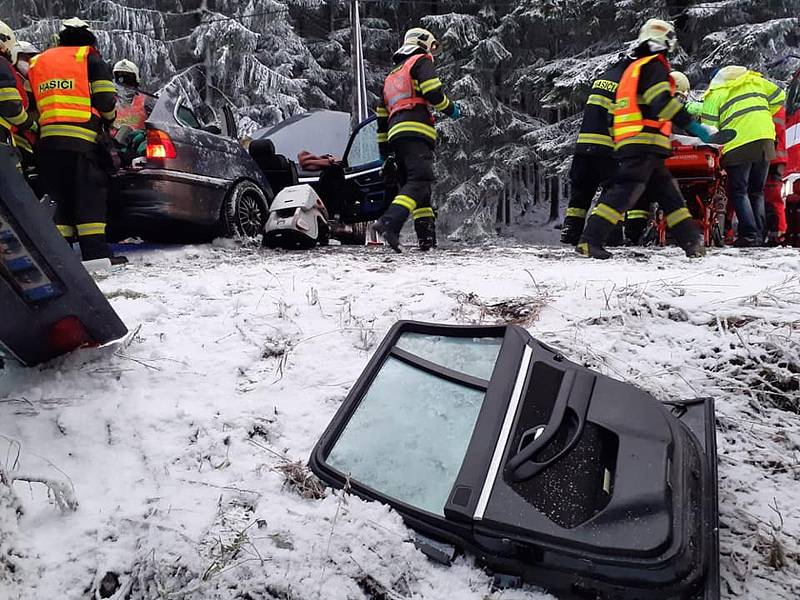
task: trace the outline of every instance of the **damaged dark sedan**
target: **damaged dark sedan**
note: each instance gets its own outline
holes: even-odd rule
[[[208,125],[202,122],[188,98],[177,89],[167,88],[159,97],[146,123],[146,155],[134,159],[120,169],[112,179],[112,189],[109,206],[109,226],[113,238],[136,236],[156,241],[173,242],[209,241],[215,237],[253,237],[260,234],[266,221],[273,191],[264,174],[255,161],[237,139],[236,122],[230,108],[224,107],[217,116],[218,124]]]

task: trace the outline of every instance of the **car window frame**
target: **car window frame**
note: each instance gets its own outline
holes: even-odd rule
[[[343,162],[347,171],[366,170],[379,166],[381,161],[379,157],[373,161],[359,165],[351,165],[349,157],[355,141],[362,130],[370,125],[377,120],[377,116],[374,115],[359,123],[351,133],[343,156]]]
[[[345,401],[345,410],[336,416],[320,439],[312,456],[312,460],[318,467],[330,473],[340,480],[348,483],[354,491],[368,498],[382,497],[392,507],[429,523],[435,523],[439,528],[452,529],[455,523],[446,516],[449,499],[444,508],[444,517],[390,496],[359,481],[350,479],[347,473],[343,473],[328,463],[327,459],[345,428],[352,418],[388,359],[393,358],[448,381],[487,393],[490,388],[491,380],[486,380],[453,370],[396,347],[404,333],[416,333],[454,337],[477,338],[499,338],[503,340],[498,360],[506,344],[508,326],[472,326],[427,324],[410,321],[399,321],[387,335]],[[476,427],[485,408],[482,406],[476,419]],[[474,429],[471,438],[476,434]],[[468,450],[463,460],[467,458]]]
[[[185,97],[181,97],[175,104],[175,108],[173,112],[173,116],[176,123],[181,127],[198,131],[204,131],[202,124],[189,103],[188,99]],[[187,125],[178,115],[181,108],[184,108],[191,113],[198,125],[198,127]]]

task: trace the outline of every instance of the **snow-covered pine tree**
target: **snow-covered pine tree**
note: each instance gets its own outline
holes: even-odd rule
[[[438,64],[451,95],[464,104],[468,117],[457,123],[441,122],[442,141],[435,194],[443,233],[470,238],[529,224],[532,211],[556,218],[571,150],[590,82],[626,47],[645,18],[656,16],[675,20],[683,50],[672,59],[676,67],[686,71],[695,87],[702,86],[720,65],[740,63],[784,81],[800,66],[798,24],[800,0],[421,0],[417,1],[361,0],[368,79],[373,101],[405,29],[422,23],[443,39],[445,50]],[[21,37],[47,46],[60,18],[79,15],[98,29],[102,49],[110,61],[128,57],[140,64],[146,86],[154,90],[170,81],[200,98],[207,94],[215,104],[227,99],[236,105],[244,133],[307,109],[320,107],[350,110],[348,1],[344,0],[5,0],[0,7],[0,17],[19,30]]]

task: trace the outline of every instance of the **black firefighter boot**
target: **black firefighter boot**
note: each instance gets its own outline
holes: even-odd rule
[[[565,218],[561,228],[560,243],[575,246],[577,245],[583,232],[585,223],[585,219],[581,217],[567,216]]]
[[[706,249],[704,237],[699,227],[693,219],[687,218],[672,227],[671,230],[673,237],[678,245],[685,251],[687,257],[694,258],[702,257],[706,255]]]
[[[612,233],[616,226],[604,218],[597,215],[592,215],[588,219],[580,240],[576,247],[576,252],[584,256],[603,260],[611,258],[613,255],[604,248],[605,241]]]
[[[374,226],[375,231],[380,234],[389,246],[397,253],[401,253],[399,237],[403,226],[407,218],[410,213],[408,209],[397,204],[391,204]]]
[[[429,251],[437,246],[435,220],[433,217],[420,217],[414,220],[415,231],[418,239],[419,247],[420,251]]]

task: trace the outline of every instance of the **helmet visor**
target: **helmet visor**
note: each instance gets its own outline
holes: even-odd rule
[[[678,42],[677,35],[675,31],[668,31],[665,36],[666,44],[667,47],[670,52],[675,50]]]

